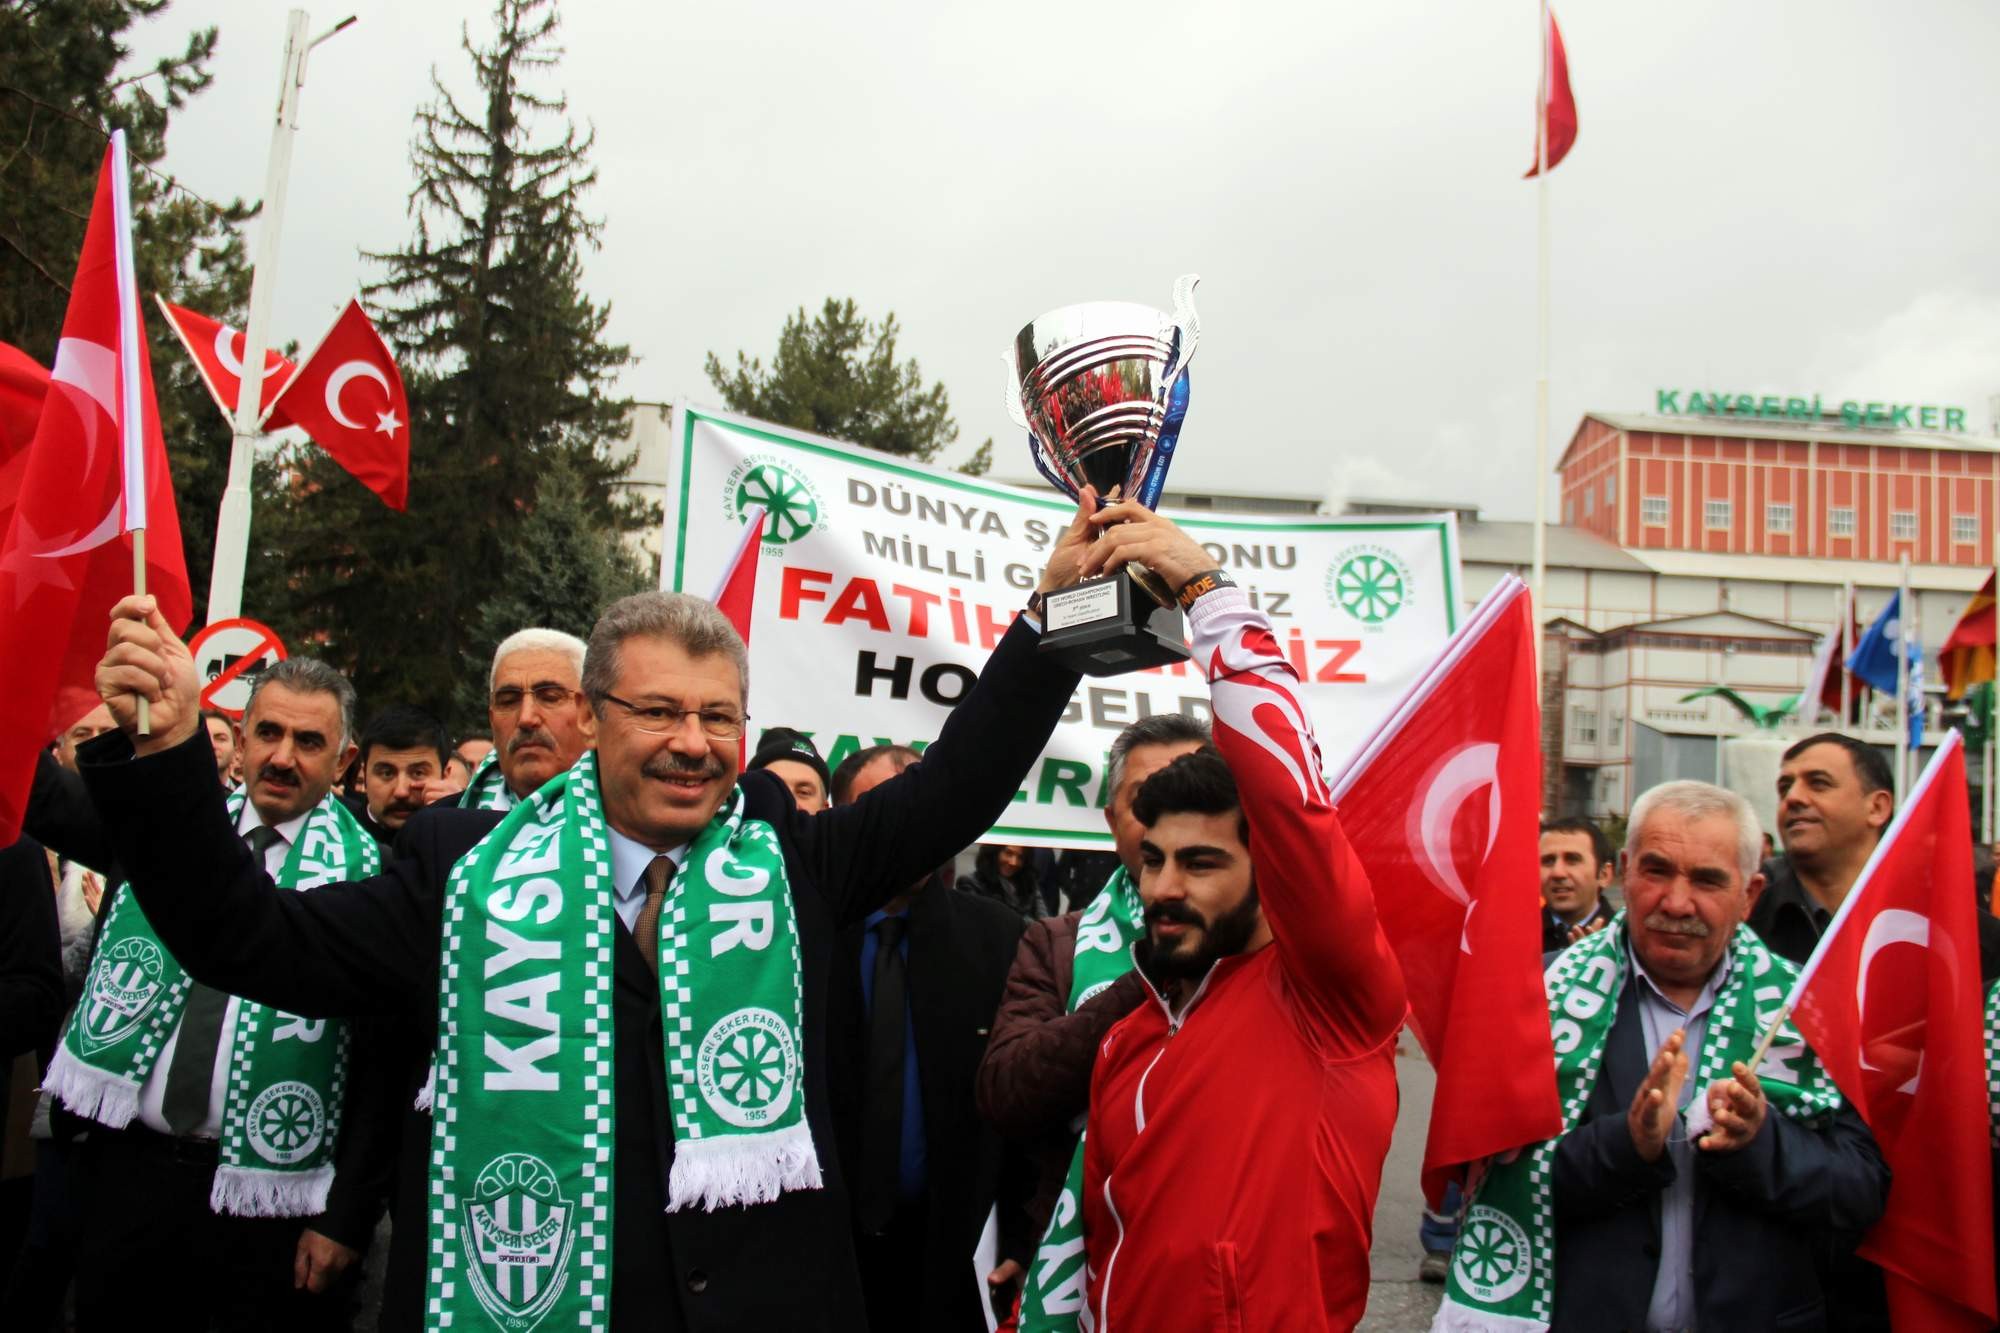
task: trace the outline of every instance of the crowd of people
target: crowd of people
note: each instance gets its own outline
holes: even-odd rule
[[[351,1328],[363,1255],[389,1217],[379,1327],[973,1331],[992,1313],[1029,1330],[1351,1329],[1367,1306],[1372,1222],[1398,1103],[1395,1053],[1409,1004],[1369,878],[1341,832],[1295,675],[1261,613],[1169,519],[1087,497],[983,673],[926,750],[878,744],[827,763],[806,729],[750,727],[748,652],[717,608],[686,594],[642,593],[604,609],[588,640],[527,626],[498,645],[487,685],[489,734],[452,738],[435,715],[396,705],[359,724],[354,689],[332,666],[300,656],[261,672],[240,721],[198,709],[191,660],[145,597],[120,604],[96,681],[102,701],[41,757],[22,841],[0,854],[0,1057],[7,1059],[3,1319],[8,1328]],[[1886,1329],[1881,1278],[1853,1249],[1884,1206],[1889,1172],[1868,1130],[1806,1053],[1797,1083],[1775,1086],[1752,1069],[1751,994],[1805,959],[1883,834],[1895,804],[1880,752],[1831,732],[1798,742],[1782,762],[1775,857],[1743,797],[1701,782],[1669,782],[1636,800],[1621,850],[1593,822],[1552,818],[1540,829],[1542,942],[1556,1043],[1564,1132],[1470,1169],[1425,1218],[1423,1277],[1448,1285],[1443,1328]],[[1104,802],[1112,851],[1054,854],[980,839],[1002,819],[1079,681],[1036,649],[1042,595],[1135,560],[1183,590],[1191,645],[1218,719],[1148,716],[1110,744]],[[1554,1248],[1552,1289],[1511,1282],[1506,1246]],[[2000,922],[1980,914],[1982,971],[2000,974]]]

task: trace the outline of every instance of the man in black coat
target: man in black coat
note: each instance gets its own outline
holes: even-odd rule
[[[825,998],[837,931],[972,840],[1005,810],[1073,693],[1078,677],[1037,656],[1037,628],[1016,623],[1000,641],[977,684],[946,721],[925,760],[849,807],[807,816],[775,776],[743,775],[744,817],[775,829],[795,911],[802,987],[806,1118],[824,1175],[824,1189],[786,1191],[769,1204],[665,1211],[675,1141],[666,1091],[659,980],[621,914],[612,947],[614,1161],[609,1320],[612,1329],[860,1329],[861,1323],[844,1188],[832,1148],[826,1088]],[[409,822],[402,855],[371,880],[275,894],[229,830],[216,789],[188,778],[214,758],[194,729],[192,662],[146,597],[120,603],[97,684],[124,728],[84,753],[83,770],[154,930],[195,976],[305,1016],[436,1013],[442,896],[453,865],[500,821],[494,812],[432,808]],[[684,595],[641,594],[608,608],[595,631],[583,681],[596,719],[604,819],[609,831],[664,857],[703,829],[737,785],[747,677],[742,643],[711,606]],[[420,1175],[399,1185],[394,1248],[420,1269],[427,1224]],[[1042,592],[1074,583],[1088,522],[1081,507],[1042,575]],[[383,1326],[415,1326],[423,1311],[407,1290],[389,1295]],[[152,700],[154,736],[133,740],[135,691]]]
[[[1730,946],[1759,887],[1755,817],[1741,797],[1703,783],[1675,782],[1653,789],[1635,802],[1626,857],[1625,973],[1597,1078],[1579,1118],[1559,1139],[1552,1170],[1555,1247],[1554,1333],[1665,1328],[1815,1330],[1826,1328],[1830,1310],[1815,1259],[1828,1244],[1851,1244],[1881,1215],[1890,1174],[1866,1125],[1847,1104],[1822,1123],[1798,1122],[1769,1105],[1755,1071],[1722,1078],[1707,1095],[1715,1126],[1700,1135],[1688,1124],[1704,1042],[1716,1039],[1710,1018],[1732,988],[1756,984],[1731,972]],[[1769,984],[1789,986],[1791,971],[1774,961]]]
[[[978,1117],[974,1096],[976,1076],[1025,921],[996,902],[955,890],[946,868],[933,872],[842,933],[830,1004],[831,1092],[837,1141],[855,1205],[855,1241],[871,1333],[981,1333],[987,1291],[972,1263],[987,1214],[999,1204],[1001,1232],[996,1286],[1007,1290],[1039,1238],[1027,1234],[1024,1205],[1031,1182],[1027,1160]],[[888,744],[850,754],[831,779],[836,802],[846,806],[919,760],[915,750]],[[891,1011],[882,995],[893,988],[902,992]],[[896,953],[884,952],[893,935]]]

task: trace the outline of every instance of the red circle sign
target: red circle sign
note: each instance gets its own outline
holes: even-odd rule
[[[240,617],[210,623],[195,635],[189,646],[200,683],[200,706],[220,711],[240,719],[257,673],[286,659],[286,650],[274,631],[259,622]]]

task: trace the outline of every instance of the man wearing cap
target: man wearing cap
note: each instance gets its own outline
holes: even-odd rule
[[[783,781],[802,811],[811,814],[827,808],[829,803],[829,770],[810,738],[797,730],[780,727],[766,731],[747,767],[749,771],[768,770]]]

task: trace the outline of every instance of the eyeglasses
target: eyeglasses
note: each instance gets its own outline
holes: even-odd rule
[[[637,730],[652,735],[670,734],[680,731],[689,716],[697,717],[703,733],[718,739],[730,739],[742,735],[748,720],[747,716],[724,710],[688,710],[664,703],[636,704],[604,691],[599,697],[624,709]]]
[[[505,687],[495,690],[491,696],[491,707],[502,714],[518,711],[526,696],[531,694],[539,707],[546,709],[558,708],[576,697],[577,692],[560,685],[544,683],[527,690],[517,687]]]

